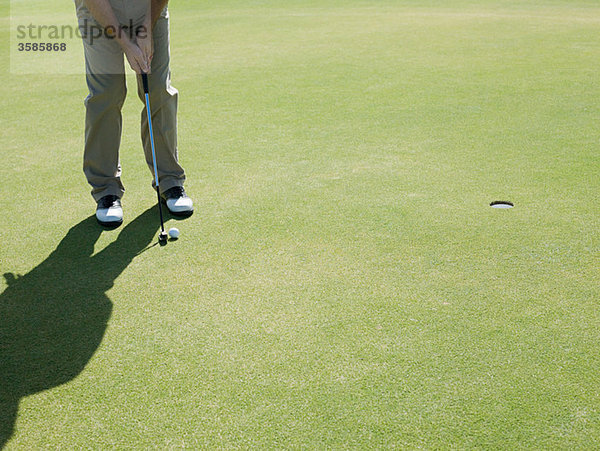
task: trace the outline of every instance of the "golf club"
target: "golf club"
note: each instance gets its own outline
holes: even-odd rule
[[[145,72],[141,74],[143,85],[148,121],[149,134],[151,146],[155,181],[155,187],[157,194],[159,213],[160,217],[161,231],[159,235],[159,242],[167,242],[167,233],[165,232],[164,225],[161,202],[159,184],[159,180],[157,166],[157,162],[154,143],[152,122],[149,95],[148,76]]]

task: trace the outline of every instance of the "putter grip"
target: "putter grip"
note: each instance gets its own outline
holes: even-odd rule
[[[141,76],[142,77],[143,89],[145,94],[149,93],[148,86],[148,77],[146,73],[142,73]]]

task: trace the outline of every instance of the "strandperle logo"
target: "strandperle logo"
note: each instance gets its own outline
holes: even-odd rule
[[[84,19],[77,27],[69,25],[55,25],[35,24],[31,23],[27,25],[16,25],[16,36],[17,40],[27,40],[44,41],[61,40],[78,38],[87,40],[92,46],[94,41],[102,38],[113,39],[125,37],[132,39],[137,37],[142,39],[147,37],[147,28],[143,25],[139,25],[135,28],[132,19],[129,24],[118,28],[113,26],[102,27],[93,22]]]

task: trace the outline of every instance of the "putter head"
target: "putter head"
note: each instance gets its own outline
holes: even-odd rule
[[[168,238],[168,234],[164,231],[161,231],[158,238],[160,243],[166,243]]]

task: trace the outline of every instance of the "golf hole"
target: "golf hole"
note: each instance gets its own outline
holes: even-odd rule
[[[490,203],[491,208],[502,209],[509,209],[514,207],[513,203],[509,201],[494,201]]]

